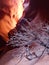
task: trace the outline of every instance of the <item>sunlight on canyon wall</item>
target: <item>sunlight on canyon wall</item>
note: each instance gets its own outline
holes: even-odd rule
[[[16,26],[18,20],[21,18],[23,11],[24,10],[22,4],[23,6],[23,0],[1,0],[0,3],[0,15],[1,13],[0,18],[0,35],[6,40],[4,41],[8,41],[8,32]],[[3,11],[4,13],[5,14],[2,13]],[[2,15],[2,20],[1,18]],[[9,11],[8,12],[8,10],[9,10]],[[9,15],[10,15],[10,16],[9,17]]]

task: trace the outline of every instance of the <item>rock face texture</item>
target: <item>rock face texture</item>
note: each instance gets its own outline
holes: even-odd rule
[[[8,45],[10,45],[14,47],[16,47],[16,49],[14,49],[8,52],[1,58],[0,63],[1,65],[5,64],[3,65],[36,65],[45,64],[46,65],[46,61],[47,63],[47,65],[49,65],[49,24],[46,23],[46,25],[43,21],[42,23],[42,19],[41,21],[38,15],[37,16],[34,20],[29,22],[28,20],[24,18],[22,19],[18,22],[16,27],[9,33],[9,37],[10,39],[8,43]],[[26,54],[30,57],[32,56],[32,58],[31,60],[28,60],[28,57],[27,58]],[[30,54],[31,56],[29,56],[29,54],[27,53],[32,53]],[[29,47],[29,50],[26,48]],[[17,48],[18,47],[20,48]]]

